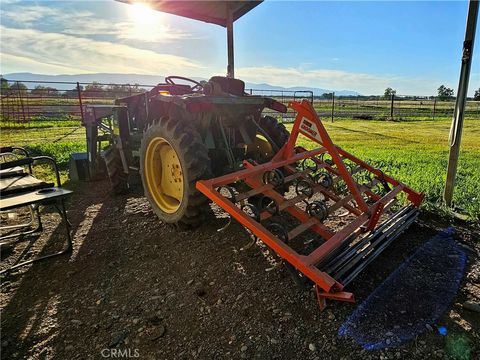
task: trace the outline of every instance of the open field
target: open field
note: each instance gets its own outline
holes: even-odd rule
[[[313,101],[314,108],[324,116],[331,116],[333,110],[334,118],[370,118],[378,120],[388,119],[411,120],[448,118],[452,116],[455,104],[455,98],[442,100],[434,96],[408,96],[397,94],[393,100],[382,95],[336,96],[332,99],[327,97],[314,96],[308,91],[245,89],[247,94],[265,96],[273,98],[287,105],[289,101],[298,100],[305,97]],[[6,121],[27,120],[31,118],[44,116],[35,120],[39,124],[43,121],[60,116],[80,116],[80,98],[83,105],[113,104],[116,99],[142,92],[153,87],[155,85],[144,85],[140,88],[126,84],[103,84],[83,83],[85,87],[77,90],[77,83],[62,83],[63,90],[57,90],[58,83],[40,82],[53,91],[38,91],[32,84],[27,82],[23,91],[17,91],[15,88],[5,92],[0,98],[0,112],[4,118],[0,118],[0,127]],[[480,101],[468,99],[466,103],[465,112],[467,117],[480,120]],[[290,120],[293,116],[293,111],[288,111],[284,118]],[[10,86],[15,86],[14,82],[10,80]],[[65,91],[65,86],[71,89]]]
[[[333,123],[325,121],[326,126],[334,141],[340,146],[371,163],[416,189],[426,193],[425,208],[442,212],[441,203],[448,158],[448,140],[450,120],[394,122],[388,121],[370,121],[346,119],[338,119]],[[85,132],[78,122],[76,126],[3,129],[1,135],[1,144],[20,144],[26,146],[34,155],[43,154],[51,156],[57,160],[64,171],[62,179],[66,179],[66,170],[70,153],[85,151]],[[458,169],[457,186],[454,197],[455,204],[464,211],[473,219],[480,218],[480,168],[480,120],[466,119],[462,141],[462,150]],[[308,147],[314,146],[306,142],[301,145]]]
[[[333,123],[325,122],[328,131],[336,144],[360,158],[378,167],[387,173],[399,179],[415,189],[426,192],[426,209],[441,209],[441,202],[447,167],[449,149],[448,144],[450,121],[387,122],[383,121],[366,121],[341,119]],[[455,204],[466,212],[474,219],[478,219],[480,215],[480,145],[478,141],[480,134],[480,121],[467,119],[465,123],[462,141],[462,149],[457,174],[457,185],[454,197]],[[310,149],[313,145],[304,139],[303,146]]]
[[[52,157],[56,160],[61,170],[61,178],[62,182],[68,181],[68,166],[69,158],[71,153],[86,151],[85,129],[77,120],[74,126],[66,126],[58,127],[54,122],[50,122],[50,127],[43,126],[39,127],[26,127],[22,128],[17,125],[13,128],[0,130],[1,139],[0,143],[2,146],[11,145],[21,146],[26,148],[32,156],[44,155]],[[36,175],[52,182],[54,178],[49,165],[40,165],[35,167]]]

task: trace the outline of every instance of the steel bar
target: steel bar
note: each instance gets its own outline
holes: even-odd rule
[[[466,30],[461,62],[461,68],[455,107],[450,133],[449,143],[450,149],[447,175],[444,192],[444,200],[447,206],[451,206],[452,202],[454,189],[457,166],[460,150],[461,139],[463,127],[465,107],[469,81],[475,39],[475,35],[479,8],[479,0],[470,0],[467,18]]]
[[[418,212],[414,212],[414,214],[407,219],[402,225],[395,229],[395,232],[388,237],[386,242],[383,243],[377,251],[374,256],[371,257],[365,261],[359,266],[348,276],[341,281],[346,286],[367,266],[392,242],[399,236],[414,222],[418,215]]]
[[[343,150],[333,144],[320,120],[306,100],[299,103],[289,103],[290,108],[298,110],[289,140],[267,164],[252,164],[244,161],[245,169],[216,178],[197,182],[195,187],[225,210],[287,262],[287,266],[294,272],[298,271],[315,283],[320,307],[324,307],[326,299],[353,301],[353,294],[343,291],[345,279],[348,283],[379,254],[395,238],[414,220],[417,208],[424,195],[415,191]],[[276,236],[264,226],[262,222],[282,212],[288,213],[301,223],[289,230],[284,239],[280,236]],[[237,204],[260,194],[275,201],[275,212],[262,207],[260,217],[252,218]],[[308,255],[303,255],[303,251],[294,251],[287,242],[308,231],[316,233],[323,239],[315,249],[308,249]],[[322,168],[330,174],[332,186],[340,181],[345,181],[350,193],[344,196],[337,194],[343,191],[332,190],[322,185],[312,175]],[[324,222],[325,214],[331,213],[343,207],[356,217],[339,230],[335,229],[330,221]],[[378,223],[396,201],[399,193],[405,193],[410,205],[395,213],[380,225]],[[235,186],[245,184],[252,189],[235,196],[234,201],[218,192],[222,186]],[[265,184],[264,174],[275,169],[280,169],[288,174],[281,185]],[[307,151],[295,146],[299,134],[303,134],[320,145],[317,149]],[[299,203],[313,204],[314,194],[323,194],[324,198],[318,213],[304,210]],[[284,185],[289,184],[295,180],[306,182],[304,192],[296,184],[296,194],[285,193]],[[369,179],[365,184],[358,184],[351,174],[367,170]],[[372,192],[372,187],[385,183],[390,190],[383,197]],[[317,165],[310,168],[303,163],[304,170],[298,170],[298,163],[307,159],[314,161]],[[346,167],[344,160],[349,160],[356,164],[355,168],[349,172]],[[318,157],[324,153],[332,157],[333,163]],[[373,204],[364,200],[365,195],[374,200]],[[362,234],[366,235],[356,241]]]
[[[367,236],[366,236],[348,249],[342,253],[335,256],[333,260],[320,267],[323,270],[330,273],[335,271],[341,267],[351,259],[354,255],[368,244],[372,240],[373,234],[381,233],[393,222],[400,217],[401,217],[412,208],[408,206],[403,208],[395,214],[389,219],[380,225],[374,232]]]

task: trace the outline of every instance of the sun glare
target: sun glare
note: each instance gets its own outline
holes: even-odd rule
[[[151,8],[147,4],[141,3],[134,3],[128,7],[128,14],[132,22],[133,27],[127,30],[129,37],[137,39],[142,39],[145,41],[154,41],[162,37],[162,31],[165,28],[163,15],[162,13]]]
[[[147,5],[143,3],[135,3],[130,6],[129,13],[133,21],[140,24],[145,23],[153,23],[156,21],[158,21],[160,12],[154,10]]]

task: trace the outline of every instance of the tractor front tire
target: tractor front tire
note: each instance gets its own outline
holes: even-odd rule
[[[290,134],[283,124],[278,122],[276,119],[270,116],[262,116],[258,124],[262,129],[270,138],[274,143],[274,144],[279,150],[288,140]]]
[[[115,195],[123,194],[127,192],[129,188],[128,183],[128,175],[124,171],[120,153],[117,147],[113,144],[108,146],[104,153],[105,163],[107,171],[111,185],[112,191]]]
[[[210,161],[207,149],[203,143],[197,130],[188,122],[181,118],[164,116],[151,123],[145,131],[140,148],[140,172],[145,195],[159,219],[166,223],[174,223],[181,226],[194,227],[199,226],[209,208],[208,199],[197,190],[195,185],[198,180],[208,178],[210,173]]]

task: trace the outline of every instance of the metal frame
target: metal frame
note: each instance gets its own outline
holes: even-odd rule
[[[30,199],[24,199],[24,195],[38,195],[38,191],[28,192],[23,192],[17,195],[10,195],[3,197],[4,200],[17,198],[18,202],[12,205],[0,207],[0,211],[7,211],[26,206],[36,212],[38,221],[38,226],[34,229],[13,234],[5,235],[0,237],[0,245],[2,246],[20,242],[28,241],[32,244],[36,239],[30,240],[24,239],[25,236],[37,234],[43,230],[43,228],[39,211],[39,206],[53,205],[60,215],[65,225],[66,233],[66,245],[62,250],[57,252],[18,263],[0,272],[2,275],[16,269],[29,264],[47,259],[70,252],[73,244],[70,232],[71,225],[68,220],[64,202],[64,198],[72,192],[61,189],[62,186],[58,167],[54,159],[46,156],[40,156],[36,157],[28,157],[19,160],[1,163],[0,169],[3,170],[18,166],[28,165],[31,175],[31,165],[37,161],[47,161],[51,163],[55,171],[57,187],[50,189],[60,192],[42,197],[33,197]],[[13,237],[18,237],[14,240],[7,240]],[[27,227],[23,225],[21,228]]]
[[[325,308],[325,299],[353,302],[354,297],[352,293],[344,291],[344,286],[352,280],[359,272],[358,267],[364,267],[376,256],[416,218],[416,211],[424,196],[352,155],[334,144],[309,101],[305,100],[301,102],[291,101],[288,106],[297,112],[290,138],[269,163],[255,164],[245,161],[243,170],[208,180],[197,181],[196,187],[248,229],[253,235],[259,238],[289,264],[315,284],[320,308]],[[293,198],[287,198],[277,183],[265,181],[265,175],[280,170],[285,175],[281,185],[303,182],[309,184],[316,194],[322,194],[326,201],[328,216],[342,207],[356,218],[338,231],[300,207],[299,203],[308,202],[310,195],[298,192]],[[247,200],[253,196],[263,195],[274,201],[279,211],[288,213],[299,221],[300,225],[294,228],[283,238],[274,235],[263,222],[274,217],[271,212],[261,208],[258,215],[253,217],[244,211]],[[324,240],[322,244],[305,255],[294,250],[288,243],[307,230],[312,231]],[[400,194],[404,194],[410,204],[379,225],[380,218],[387,216],[387,211],[396,201]],[[306,150],[295,145],[300,134],[319,144],[318,149]],[[330,185],[318,183],[313,176],[319,170],[329,174],[332,181]],[[365,172],[371,176],[371,181],[367,184],[359,184],[355,179],[355,173]],[[347,269],[332,260],[352,259],[356,260],[357,267]],[[248,185],[253,190],[233,195],[233,187],[241,183]],[[332,190],[332,185],[344,182],[348,190],[346,194],[340,194]],[[305,167],[299,170],[295,166],[307,159],[314,162],[316,169]],[[385,194],[376,194],[373,188],[379,184],[389,189]],[[332,276],[332,264],[344,272],[336,278]],[[369,253],[355,252],[357,244],[364,244]],[[227,187],[231,194],[230,198],[221,194],[222,187]],[[346,165],[347,160],[355,167],[349,170]],[[357,259],[357,254],[361,254],[362,259]],[[332,159],[324,159],[328,154]],[[352,262],[345,260],[344,265]],[[355,272],[347,275],[348,270]]]
[[[479,0],[470,0],[466,26],[465,39],[463,45],[463,49],[461,61],[461,67],[456,101],[453,119],[451,125],[449,143],[450,149],[446,180],[444,190],[444,200],[447,206],[451,206],[452,204],[457,166],[460,150],[461,137],[462,135],[465,109],[470,73],[475,37],[479,8]]]
[[[38,225],[35,231],[40,231],[42,228],[42,226],[38,209],[36,209],[32,206],[29,206],[30,214],[30,221],[26,223],[8,226],[1,226],[0,229],[4,230],[11,229],[17,229],[29,227],[32,225],[35,219],[35,214],[36,214]],[[0,148],[0,157],[2,160],[2,162],[6,162],[7,157],[12,157],[18,160],[19,156],[14,151],[21,152],[24,157],[29,157],[29,153],[25,148],[19,147],[13,147],[9,146]],[[0,240],[8,238],[18,236],[15,234],[0,237]],[[28,170],[29,174],[32,174],[32,169],[31,165],[28,165]],[[6,242],[0,242],[0,245],[4,245]],[[0,211],[1,214],[5,211]]]

